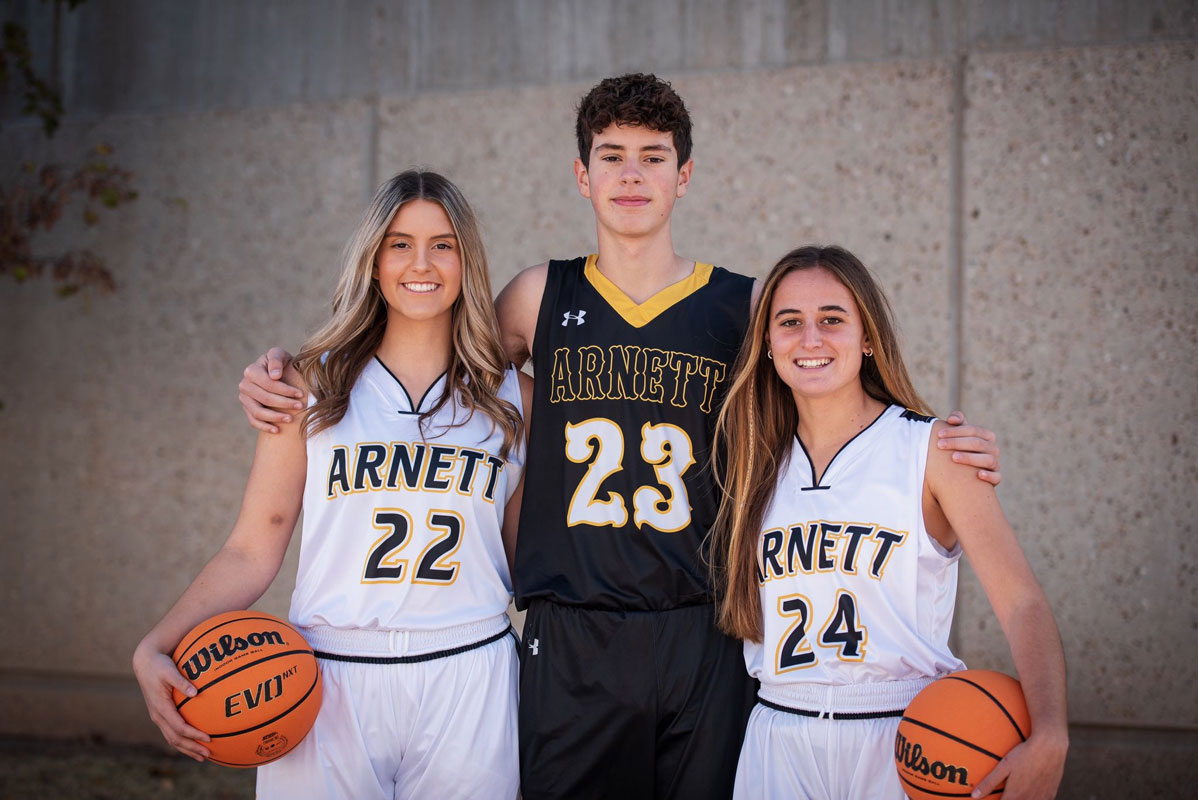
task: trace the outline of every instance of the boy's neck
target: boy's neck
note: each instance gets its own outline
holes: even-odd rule
[[[661,235],[649,237],[622,237],[600,229],[598,233],[598,259],[596,265],[599,271],[635,303],[643,303],[663,289],[689,276],[694,268],[694,262],[680,256],[674,251],[668,228]]]

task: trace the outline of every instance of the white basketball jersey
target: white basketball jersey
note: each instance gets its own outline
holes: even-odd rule
[[[931,538],[924,527],[921,503],[932,419],[892,405],[837,453],[816,485],[811,462],[797,437],[763,522],[758,551],[758,574],[764,621],[764,643],[745,642],[746,668],[761,681],[761,698],[785,704],[785,686],[799,684],[845,685],[932,677],[964,667],[947,647],[955,600],[959,546],[949,553]],[[780,688],[771,698],[770,686]]]
[[[448,403],[421,427],[418,416],[441,397],[446,376],[440,377],[415,405],[399,382],[378,359],[370,360],[351,391],[347,412],[340,422],[308,438],[302,545],[289,618],[298,625],[375,630],[433,630],[487,619],[505,613],[513,588],[500,534],[505,506],[519,480],[524,460],[523,444],[515,445],[506,460],[499,458],[503,432],[481,411],[469,416],[457,403]],[[509,368],[498,394],[521,410],[517,372]]]

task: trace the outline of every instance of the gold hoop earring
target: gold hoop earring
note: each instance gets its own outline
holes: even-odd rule
[[[864,351],[864,356],[867,357],[872,357],[873,355],[873,349],[871,348]]]

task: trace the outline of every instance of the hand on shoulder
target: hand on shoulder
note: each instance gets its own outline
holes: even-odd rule
[[[306,394],[298,384],[289,380],[288,375],[299,375],[291,366],[292,356],[280,348],[274,347],[245,368],[239,387],[239,400],[251,426],[266,433],[278,433],[278,425],[292,422],[292,413],[303,409]]]
[[[1002,479],[999,462],[999,449],[996,433],[984,427],[969,424],[963,412],[954,411],[945,420],[946,424],[934,435],[938,446],[951,452],[954,461],[977,468],[976,478],[997,487]]]

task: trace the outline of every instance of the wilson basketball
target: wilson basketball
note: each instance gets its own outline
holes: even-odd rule
[[[900,721],[895,741],[895,760],[903,787],[911,800],[943,800],[947,798],[968,798],[972,790],[1012,748],[1024,741],[1030,733],[1030,720],[1019,681],[1002,673],[985,670],[964,670],[943,677],[923,689],[911,702]],[[988,797],[1002,797],[1001,787]]]
[[[210,735],[210,761],[232,767],[255,767],[281,757],[302,740],[315,721],[321,701],[320,673],[311,648],[299,633],[286,622],[269,614],[251,611],[235,611],[214,616],[189,631],[172,656],[181,673],[198,689],[195,697],[190,698],[174,690],[174,702],[186,722]]]

